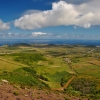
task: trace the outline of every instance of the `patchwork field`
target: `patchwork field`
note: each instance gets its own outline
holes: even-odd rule
[[[91,46],[71,45],[44,45],[46,44],[42,45],[33,44],[31,45],[21,45],[7,46],[7,45],[0,47],[0,79],[4,79],[8,80],[11,84],[16,84],[21,86],[30,87],[41,88],[41,89],[45,88],[50,89],[56,91],[56,90],[61,91],[70,95],[78,96],[80,97],[84,96],[88,98],[91,98],[95,100],[99,100],[100,98],[100,47]]]

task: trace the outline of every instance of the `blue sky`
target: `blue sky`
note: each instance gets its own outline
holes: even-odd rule
[[[99,3],[100,5],[100,0],[0,0],[0,38],[34,38],[44,38],[48,39],[46,38],[52,39],[50,38],[61,39],[98,39],[99,41],[100,37],[100,8]]]

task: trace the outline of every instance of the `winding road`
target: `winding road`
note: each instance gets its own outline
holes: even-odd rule
[[[68,80],[68,81],[63,87],[59,88],[51,89],[54,90],[63,90],[68,87],[71,82],[76,78],[76,76],[72,76],[71,79]]]

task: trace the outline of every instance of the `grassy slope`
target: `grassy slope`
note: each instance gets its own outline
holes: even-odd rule
[[[87,79],[89,78],[96,82],[96,84],[99,91],[100,84],[99,86],[100,80],[100,62],[98,58],[95,58],[95,55],[99,55],[99,51],[96,51],[97,48],[81,47],[72,47],[62,46],[59,46],[55,47],[47,47],[43,48],[33,47],[24,47],[26,48],[21,47],[17,50],[15,49],[11,51],[15,53],[17,52],[21,52],[30,53],[29,51],[31,50],[31,52],[35,52],[43,54],[46,59],[46,61],[42,61],[40,60],[36,62],[33,62],[33,65],[36,72],[36,76],[38,76],[38,80],[42,74],[42,78],[43,77],[48,79],[48,81],[46,81],[43,79],[42,81],[46,83],[52,88],[59,88],[61,87],[60,82],[61,84],[61,79],[64,77],[68,77],[67,74],[69,73],[73,73],[72,71],[67,64],[63,60],[62,61],[63,57],[68,58],[72,61],[71,64],[71,65],[78,73],[78,77],[79,79],[87,77]],[[2,65],[1,69],[4,70],[11,71],[15,71],[12,73],[16,73],[14,72],[19,71],[20,73],[20,70],[14,70],[16,69],[24,67],[19,65],[21,64],[18,62],[17,61],[16,64],[13,64],[0,60],[0,65]],[[5,60],[9,60],[11,62],[16,63],[13,61],[13,57],[15,56],[9,55],[5,55],[7,56],[2,56]],[[94,49],[96,50],[94,51],[90,51]],[[22,80],[22,81],[26,80],[26,78]],[[30,80],[28,84],[32,82]],[[25,73],[22,75],[25,75],[26,71]],[[8,52],[7,51],[5,48],[6,52]],[[24,78],[24,76],[21,77]],[[7,50],[9,51],[11,50]],[[12,78],[11,80],[13,80]],[[33,80],[35,80],[34,78]]]
[[[0,70],[3,71],[10,71],[10,72],[22,67],[26,65],[13,61],[9,60],[5,58],[0,57]]]

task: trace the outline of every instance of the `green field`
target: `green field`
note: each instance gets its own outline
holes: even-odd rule
[[[17,45],[13,46],[4,46],[0,47],[0,79],[5,79],[9,81],[9,82],[13,84],[17,84],[22,85],[35,87],[40,88],[49,88],[53,89],[53,88],[57,89],[60,88],[65,85],[72,76],[77,76],[69,85],[69,86],[64,89],[64,92],[66,92],[73,95],[84,96],[85,96],[96,99],[97,100],[100,98],[100,47],[96,47],[76,45],[38,45],[32,44],[34,45],[26,46]]]

